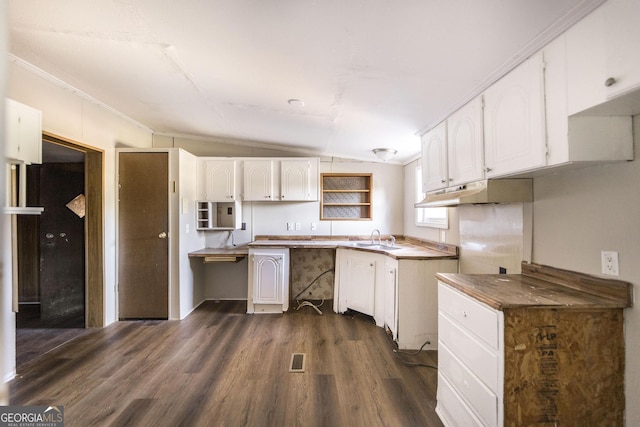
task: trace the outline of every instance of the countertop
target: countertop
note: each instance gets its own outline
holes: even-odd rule
[[[437,273],[436,277],[441,281],[497,310],[528,307],[533,308],[538,307],[572,309],[601,308],[624,308],[632,306],[632,285],[627,282],[602,278],[556,268],[522,262],[522,274],[463,274]]]
[[[205,248],[189,253],[189,257],[204,258],[204,262],[227,261],[238,261],[248,255],[249,248],[304,248],[308,249],[319,248],[346,248],[361,251],[383,254],[398,259],[428,260],[433,259],[458,259],[458,248],[453,245],[411,238],[398,238],[393,249],[377,248],[358,246],[358,243],[368,243],[369,239],[362,239],[357,237],[297,236],[293,239],[289,236],[257,236],[255,241],[246,244],[233,247],[217,248]],[[383,235],[383,242],[386,240]]]
[[[398,259],[428,260],[433,259],[458,259],[458,251],[456,246],[447,244],[411,238],[397,238],[394,249],[375,248],[357,245],[371,241],[367,238],[348,237],[302,236],[296,236],[295,240],[290,237],[268,236],[257,236],[255,241],[248,243],[249,247],[294,248],[345,248],[368,252],[379,253]],[[382,236],[382,243],[386,241],[389,237]]]
[[[236,246],[221,248],[205,248],[191,252],[187,255],[191,258],[202,258],[205,263],[212,262],[237,262],[247,257],[248,253],[248,245],[240,245]]]

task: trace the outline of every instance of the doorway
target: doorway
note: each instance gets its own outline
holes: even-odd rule
[[[18,290],[20,308],[17,318],[16,345],[17,367],[74,337],[85,333],[88,328],[104,326],[104,262],[103,164],[104,152],[45,132],[43,136],[43,165],[28,168],[27,186],[37,185],[38,191],[27,191],[28,205],[38,206],[41,200],[33,200],[37,193],[47,193],[46,198],[55,198],[59,196],[62,201],[46,202],[62,205],[62,216],[73,215],[68,228],[57,230],[52,227],[62,227],[57,219],[52,222],[35,216],[23,217],[18,230],[19,250],[19,276],[22,283]],[[54,288],[54,293],[65,294],[61,299],[47,294],[48,282],[57,278],[64,277],[54,287],[63,282],[62,290]],[[39,329],[22,329],[26,320]],[[46,309],[43,303],[45,298],[49,300]]]
[[[85,229],[84,153],[43,142],[43,163],[27,166],[27,197],[29,206],[37,206],[45,208],[41,215],[20,215],[17,219],[18,251],[18,295],[19,309],[16,320],[18,328],[85,328]]]

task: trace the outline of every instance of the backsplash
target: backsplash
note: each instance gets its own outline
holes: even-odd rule
[[[532,205],[528,203],[514,203],[510,204],[468,205],[458,206],[460,238],[460,249],[459,268],[461,273],[495,274],[500,272],[500,267],[505,268],[507,273],[521,273],[521,261],[531,261],[531,237],[532,231],[530,210]]]

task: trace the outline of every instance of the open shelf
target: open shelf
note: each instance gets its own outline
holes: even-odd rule
[[[372,216],[372,199],[371,195],[372,183],[372,174],[368,173],[364,174],[354,173],[326,173],[321,175],[321,187],[320,220],[371,220]]]

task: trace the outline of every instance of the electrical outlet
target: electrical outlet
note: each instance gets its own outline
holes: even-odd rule
[[[618,252],[612,251],[601,251],[602,273],[608,275],[618,276],[619,274]]]
[[[317,223],[313,222],[311,224],[311,230],[313,231],[317,230]]]
[[[287,230],[289,231],[293,230],[293,223],[289,222],[287,222]]]
[[[295,230],[299,230],[297,231],[301,230],[301,224],[298,222],[296,222],[295,225]]]

